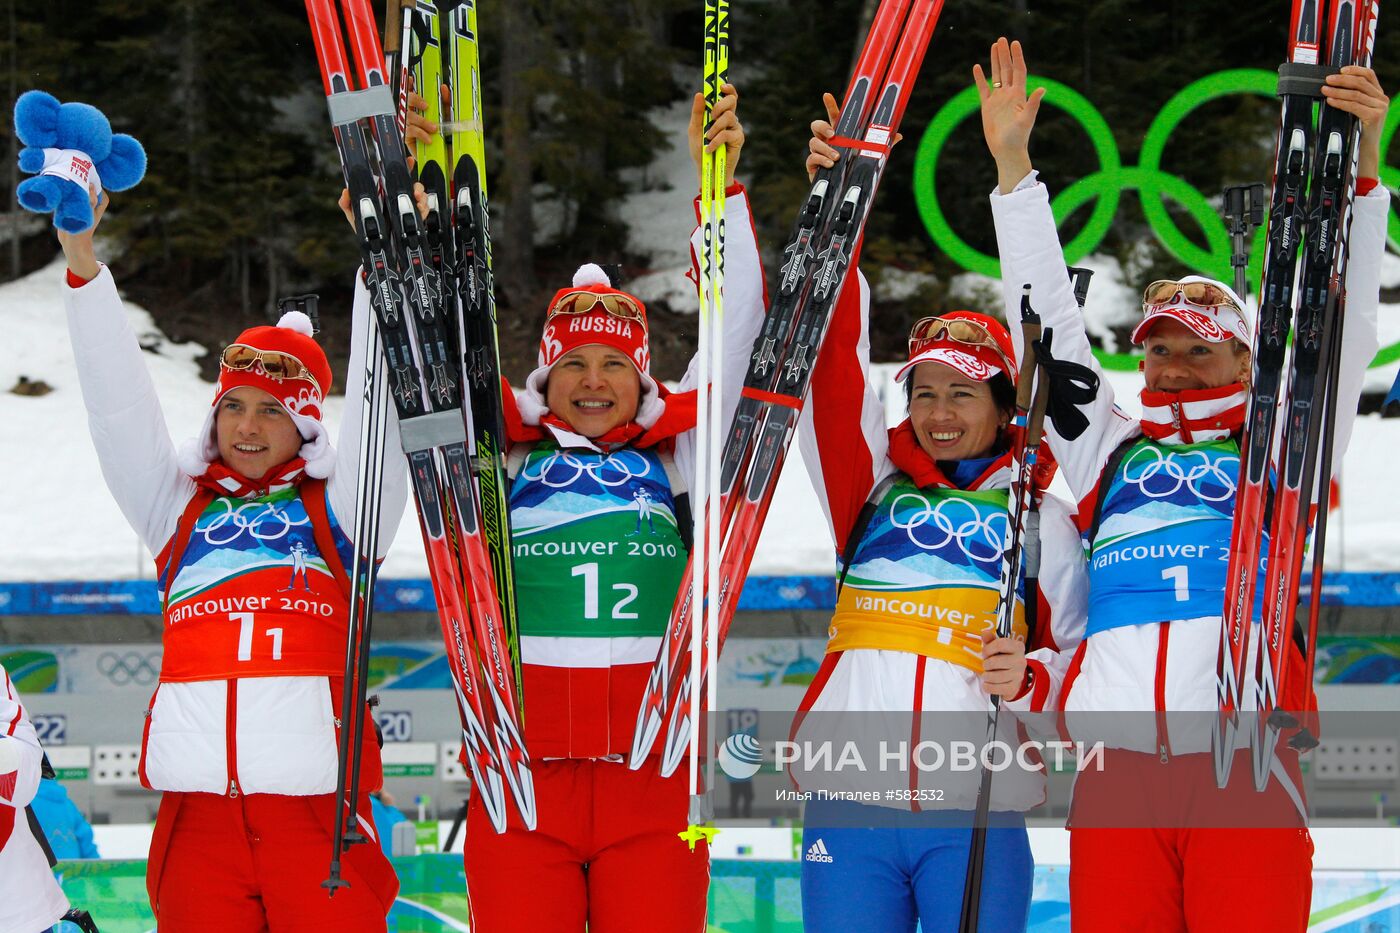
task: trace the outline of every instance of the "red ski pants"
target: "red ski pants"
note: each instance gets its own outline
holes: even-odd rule
[[[1078,776],[1070,822],[1070,901],[1073,933],[1304,933],[1311,907],[1313,843],[1294,803],[1276,778],[1262,795],[1254,791],[1247,751],[1237,756],[1227,791],[1217,791],[1209,755],[1180,755],[1164,766],[1152,755],[1118,752],[1107,755],[1105,773],[1083,772]],[[1289,776],[1296,781],[1296,759]]]
[[[507,833],[496,833],[475,793],[470,806],[464,856],[473,933],[584,933],[642,933],[703,933],[709,877],[709,852],[702,841],[693,852],[677,835],[687,826],[688,784],[683,770],[668,778],[659,777],[654,758],[636,772],[623,763],[591,759],[537,760],[532,766],[538,811],[537,830],[525,832],[512,803]]]
[[[255,933],[323,929],[346,933],[382,933],[399,884],[393,870],[376,841],[354,846],[342,859],[342,876],[351,884],[330,897],[321,885],[329,873],[334,795],[303,797],[262,794],[232,798],[215,794],[166,792],[161,800],[147,868],[147,888],[161,933]],[[364,796],[359,810],[366,822],[371,818],[368,798]]]

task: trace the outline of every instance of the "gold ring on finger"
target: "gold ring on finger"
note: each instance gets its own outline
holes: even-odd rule
[[[991,85],[993,89],[1001,88],[1003,86],[1003,82],[999,81],[993,81]]]

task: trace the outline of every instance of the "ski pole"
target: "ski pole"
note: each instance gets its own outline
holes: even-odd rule
[[[361,442],[354,514],[355,537],[350,579],[350,599],[351,611],[342,694],[332,859],[328,877],[323,884],[331,897],[339,887],[350,886],[341,876],[341,855],[351,845],[366,841],[355,820],[348,819],[356,808],[363,727],[363,707],[373,607],[373,598],[387,409],[382,364],[374,320],[367,320],[364,346],[365,384],[361,400]]]
[[[1094,271],[1085,267],[1068,267],[1068,271],[1072,284],[1075,300],[1081,312],[1084,310],[1087,299],[1087,294]]]
[[[1234,288],[1241,301],[1247,301],[1248,293],[1249,234],[1264,222],[1265,196],[1263,183],[1226,186],[1223,195],[1223,212],[1232,245],[1231,264],[1234,271]]]
[[[1031,285],[1026,284],[1023,291],[1021,306],[1024,358],[1017,378],[1015,415],[1012,424],[1013,483],[1009,493],[1009,519],[1002,562],[1002,573],[997,609],[996,635],[1000,638],[1010,637],[1013,631],[1017,589],[1022,567],[1022,537],[1032,491],[1032,477],[1043,430],[1043,421],[1049,398],[1049,380],[1038,373],[1037,347],[1042,336],[1041,323],[1030,302]],[[969,850],[962,901],[960,933],[976,933],[978,926],[989,816],[992,771],[983,760]],[[995,740],[1001,697],[993,693],[990,697],[985,748]],[[1027,602],[1036,597],[1027,589],[1024,596]],[[1045,332],[1047,342],[1051,331]]]
[[[713,259],[710,335],[711,372],[706,481],[708,485],[706,501],[718,504],[721,500],[720,472],[723,436],[724,348],[724,317],[723,294],[725,250],[725,209],[727,164],[727,148],[721,144],[711,156],[711,223],[715,233],[709,238]],[[720,580],[722,521],[721,508],[706,509],[706,587],[710,597],[707,603],[704,627],[706,660],[692,671],[718,670],[721,589]],[[715,11],[713,38],[715,65],[710,95],[716,105],[722,100],[722,88],[729,82],[729,0],[712,0]],[[704,789],[706,805],[703,815],[713,822],[717,736],[713,727],[705,731],[707,764]],[[717,677],[710,677],[705,704],[713,717],[717,709]]]

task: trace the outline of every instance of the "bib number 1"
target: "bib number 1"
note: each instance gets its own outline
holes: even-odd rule
[[[1160,577],[1164,580],[1170,580],[1174,583],[1175,599],[1179,602],[1189,601],[1190,597],[1188,582],[1188,567],[1184,565],[1177,565],[1163,570]]]
[[[237,660],[241,662],[252,661],[253,642],[256,631],[253,613],[239,612],[229,614],[230,621],[238,621],[240,627],[237,654]],[[279,662],[282,658],[282,650],[283,628],[268,628],[264,634],[272,640],[271,659]]]

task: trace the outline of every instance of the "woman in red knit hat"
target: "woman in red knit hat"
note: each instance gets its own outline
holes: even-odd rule
[[[336,447],[322,418],[332,370],[305,314],[289,312],[276,325],[249,328],[221,352],[218,386],[200,432],[177,452],[110,271],[95,260],[91,231],[58,234],[68,263],[65,299],[77,372],[104,477],[121,510],[155,559],[165,623],[160,681],[146,714],[139,773],[143,786],[163,792],[147,868],[148,895],[162,931],[332,928],[350,931],[383,931],[398,883],[378,844],[353,847],[345,856],[344,871],[352,886],[329,899],[321,886],[333,819],[352,544],[345,530],[353,520],[360,427],[359,406],[347,406]],[[384,470],[379,558],[387,551],[407,497],[403,470]],[[361,284],[354,305],[349,397],[361,395],[368,302]],[[368,794],[383,781],[373,732],[365,733],[359,824],[373,836]],[[396,420],[385,448],[397,459]],[[94,197],[95,216],[99,222],[109,199]]]
[[[645,767],[633,772],[623,760],[631,747],[637,711],[687,560],[685,481],[694,471],[696,409],[694,368],[671,393],[651,375],[648,316],[641,300],[614,287],[600,267],[586,264],[549,304],[534,371],[507,401],[511,524],[523,675],[524,726],[536,791],[538,827],[526,832],[515,813],[504,835],[495,833],[477,796],[472,799],[465,859],[474,933],[701,932],[705,920],[709,853],[691,850],[676,834],[687,824],[688,787],[683,775],[659,776],[659,747]],[[745,140],[735,112],[737,96],[729,86],[716,108],[708,148],[728,147],[728,261],[747,268],[725,281],[724,411],[731,414],[763,312],[763,283],[746,196],[731,174]],[[697,94],[690,124],[690,150],[699,163],[704,104]]]

